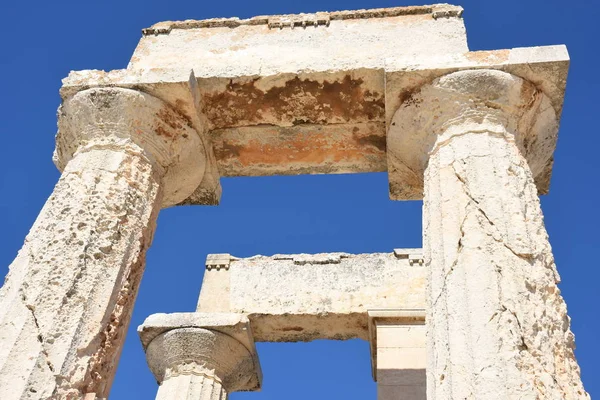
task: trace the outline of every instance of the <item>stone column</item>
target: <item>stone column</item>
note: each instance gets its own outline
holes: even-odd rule
[[[430,273],[428,296],[428,355],[427,378],[429,399],[587,399],[573,351],[575,346],[564,301],[557,286],[559,280],[544,224],[536,186],[548,179],[558,122],[554,108],[546,96],[531,83],[504,72],[488,70],[472,70],[453,73],[439,78],[406,101],[394,118],[400,143],[413,149],[413,160],[421,160],[424,170],[424,195],[423,220],[425,261]]]
[[[53,192],[40,213],[10,269],[5,284],[0,290],[0,396],[1,400],[32,399],[107,399],[144,267],[145,254],[152,241],[157,215],[161,207],[172,205],[189,195],[202,175],[204,166],[203,153],[199,149],[199,138],[183,116],[158,99],[143,93],[126,89],[87,89],[66,100],[59,110],[59,130],[55,160],[63,173]]]
[[[261,381],[261,374],[248,319],[244,316],[232,314],[179,313],[181,314],[157,314],[150,316],[138,330],[145,349],[148,363],[159,384],[156,400],[226,400],[229,393],[237,391],[259,390]]]

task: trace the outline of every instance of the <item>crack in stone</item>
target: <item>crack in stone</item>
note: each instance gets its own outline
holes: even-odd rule
[[[475,199],[471,193],[467,181],[459,174],[453,162],[451,166],[458,180],[462,183],[463,191],[468,198],[477,205],[477,209],[481,214],[489,223],[491,226],[495,226],[494,222],[491,220],[487,214],[482,208],[479,201]],[[523,259],[530,263],[534,258],[533,254],[529,254],[521,253],[517,252],[513,249],[502,239],[498,239],[495,235],[491,235],[494,239],[496,241],[500,243],[507,249],[512,253],[519,258]],[[499,235],[500,238],[503,235]]]
[[[49,354],[45,347],[45,343],[39,323],[34,311],[34,306],[27,303],[25,294],[20,289],[20,297],[23,304],[30,312],[35,326],[37,331],[37,339],[40,343],[42,349],[41,354],[45,357],[46,364],[51,372],[54,373],[54,367],[52,363],[49,359]]]
[[[465,179],[464,179],[459,175],[454,166],[452,163],[452,167],[458,180],[462,183],[463,189],[464,192],[471,201],[475,203],[477,207],[476,206],[477,209],[493,227],[495,225],[481,207],[480,202],[473,197],[468,188],[468,185]]]
[[[461,236],[458,241],[457,246],[457,251],[456,256],[454,260],[447,273],[445,274],[443,283],[439,293],[433,303],[434,308],[437,304],[438,300],[441,298],[442,294],[444,294],[447,283],[448,278],[458,264],[459,259],[461,254],[464,247],[462,244],[462,240],[465,235],[464,229],[464,225],[468,216],[468,213],[466,213],[460,225]]]

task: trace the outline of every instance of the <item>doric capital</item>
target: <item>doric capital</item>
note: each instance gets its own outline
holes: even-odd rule
[[[455,72],[438,78],[406,97],[392,119],[387,135],[388,157],[388,168],[390,175],[390,192],[392,199],[421,199],[423,189],[423,174],[431,153],[448,143],[454,136],[466,133],[483,133],[506,136],[507,140],[514,140],[524,156],[528,161],[540,193],[547,193],[558,128],[558,118],[549,98],[532,83],[514,75],[496,70],[480,69]],[[403,184],[395,186],[395,181]]]
[[[206,159],[200,137],[187,118],[165,102],[148,94],[135,90],[120,88],[94,88],[81,91],[64,101],[58,112],[58,130],[54,160],[61,172],[72,158],[89,150],[100,148],[139,154],[147,159],[161,176],[163,183],[163,206],[170,206],[179,203],[188,197],[199,184],[204,174]]]
[[[262,375],[248,318],[240,314],[226,313],[175,313],[173,314],[155,314],[147,318],[143,325],[137,329],[146,352],[147,361],[158,382],[181,375],[197,374],[219,381],[227,392],[260,390]]]
[[[150,343],[147,349],[147,360],[152,371],[159,382],[180,375],[203,375],[214,379],[220,382],[228,393],[250,389],[252,379],[254,375],[254,364],[252,355],[243,344],[229,335],[217,331],[201,328],[191,327],[171,330],[159,335]]]

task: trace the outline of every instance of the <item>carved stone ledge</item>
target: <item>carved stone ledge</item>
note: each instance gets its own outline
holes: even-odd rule
[[[398,249],[394,249],[394,255],[399,259],[408,259],[409,265],[413,266],[414,265],[423,266],[424,264],[423,249],[419,248],[403,248]]]
[[[161,22],[142,30],[144,36],[168,34],[174,29],[192,29],[225,27],[232,28],[243,26],[267,25],[271,28],[275,27],[280,28],[287,27],[329,25],[329,21],[334,20],[338,21],[347,20],[397,17],[401,16],[430,15],[433,19],[454,17],[461,18],[463,11],[463,7],[446,4],[433,4],[435,5],[412,6],[370,9],[294,14],[266,16],[257,16],[246,19],[235,18],[217,18],[202,20],[168,21]]]
[[[207,255],[207,258],[205,264],[207,270],[212,270],[214,269],[219,270],[221,269],[228,270],[231,262],[237,259],[231,255],[226,253],[220,253],[218,254],[211,254]]]

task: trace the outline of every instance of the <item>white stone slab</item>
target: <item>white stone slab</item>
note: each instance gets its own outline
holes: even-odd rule
[[[316,339],[328,339],[368,338],[367,313],[368,309],[397,307],[424,308],[426,273],[425,268],[417,264],[410,265],[408,257],[391,253],[361,254],[327,253],[312,255],[305,254],[291,255],[258,256],[247,258],[232,258],[228,265],[217,269],[209,265],[204,277],[198,308],[198,312],[232,312],[246,314],[251,321],[256,341],[306,341]]]
[[[131,59],[128,69],[175,68],[193,69],[197,77],[265,76],[310,71],[350,70],[360,68],[382,68],[385,58],[391,55],[405,55],[459,53],[468,51],[461,6],[439,5],[292,15],[255,17],[247,20],[231,19],[220,19],[200,21],[161,22],[146,30]]]

